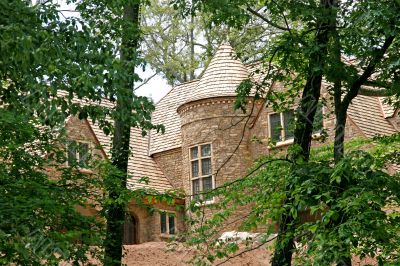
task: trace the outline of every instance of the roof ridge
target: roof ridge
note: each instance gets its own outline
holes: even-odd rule
[[[386,99],[391,97],[383,97],[377,96],[379,104],[380,104],[382,114],[385,119],[387,118],[391,118],[395,115],[397,108],[392,105],[385,102]],[[389,108],[391,109],[388,109]]]
[[[155,105],[157,104],[171,93],[171,91],[178,87],[192,83],[201,80],[199,79],[192,79],[194,80],[187,81],[174,86],[171,86],[171,89],[162,97],[155,103]]]

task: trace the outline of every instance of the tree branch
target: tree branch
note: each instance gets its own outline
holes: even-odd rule
[[[273,237],[269,239],[264,242],[262,242],[254,247],[248,248],[240,252],[235,254],[235,255],[229,257],[225,260],[215,265],[220,265],[224,264],[230,260],[243,254],[257,249],[261,247],[269,242],[270,242],[276,239],[278,237],[276,236]]]
[[[154,74],[147,78],[143,80],[143,81],[138,87],[134,88],[134,91],[138,90],[139,88],[146,84],[154,77],[159,73],[157,72],[154,73]]]
[[[342,103],[343,103],[345,107],[349,106],[350,102],[357,96],[362,85],[366,83],[375,70],[377,64],[381,61],[384,56],[384,55],[393,42],[395,38],[396,37],[392,35],[388,37],[387,37],[382,47],[376,50],[375,56],[373,57],[367,67],[362,74],[351,86],[349,91],[345,96]]]
[[[258,17],[270,25],[281,30],[286,31],[291,31],[290,28],[282,26],[281,26],[270,20],[264,16],[260,14],[260,13],[253,9],[248,5],[247,7],[247,11],[248,11],[252,14]]]

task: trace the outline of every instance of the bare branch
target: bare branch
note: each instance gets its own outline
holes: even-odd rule
[[[350,103],[357,95],[362,85],[366,83],[373,73],[374,72],[377,65],[382,59],[384,56],[386,52],[393,42],[395,38],[395,36],[391,35],[392,36],[387,37],[382,47],[376,50],[375,56],[373,57],[364,71],[360,77],[354,82],[350,88],[349,92],[346,94],[342,102],[344,106],[348,107]]]
[[[247,11],[248,11],[254,15],[258,17],[270,25],[281,30],[286,31],[291,31],[291,29],[287,27],[281,26],[270,20],[264,16],[260,14],[260,13],[253,9],[249,6],[247,6]]]
[[[79,13],[80,11],[69,9],[59,9],[56,11],[62,12],[66,12]]]
[[[139,88],[146,84],[154,77],[159,73],[157,72],[154,73],[154,74],[147,78],[143,80],[143,81],[138,87],[134,88],[134,91],[138,90]]]
[[[293,164],[294,162],[287,158],[276,158],[264,162],[260,164],[255,168],[250,171],[249,173],[242,177],[229,182],[227,182],[215,188],[205,192],[200,192],[195,195],[207,195],[219,190],[229,187],[237,183],[243,182],[244,181],[266,165],[270,163],[276,162],[278,161],[287,162]],[[190,194],[185,196],[190,197],[196,196],[193,194]]]
[[[280,5],[274,1],[272,0],[272,1],[279,9],[282,15],[286,26],[290,34],[292,35],[287,19],[284,11]]]

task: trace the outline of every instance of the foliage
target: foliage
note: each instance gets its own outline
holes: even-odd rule
[[[174,0],[174,5],[189,14],[198,11],[210,14],[211,20],[217,24],[224,24],[240,29],[245,27],[252,17],[258,17],[278,31],[262,48],[264,55],[260,61],[261,68],[256,68],[263,81],[252,85],[257,89],[256,97],[263,98],[268,106],[272,106],[274,110],[281,110],[297,102],[301,91],[303,91],[295,128],[295,142],[300,146],[291,149],[291,153],[307,155],[311,140],[310,135],[316,103],[319,99],[322,78],[328,81],[327,90],[332,99],[334,112],[336,116],[334,155],[336,164],[342,159],[343,151],[344,132],[347,109],[353,98],[361,92],[385,95],[393,95],[391,102],[398,102],[399,91],[398,74],[400,69],[397,64],[398,59],[395,54],[400,44],[398,38],[399,30],[394,22],[399,20],[399,8],[398,1],[385,1],[384,8],[381,1],[245,1],[241,0],[227,1],[208,1],[198,0],[194,1]],[[282,232],[286,239],[277,244],[278,258],[283,253],[290,253],[289,239],[293,239],[295,233],[290,230],[296,228],[296,224],[285,218],[290,216],[296,220],[296,212],[288,208],[283,214],[280,224],[289,223],[288,227],[281,225]],[[251,79],[243,82],[237,91],[239,96],[235,106],[243,109],[247,102],[247,98],[252,92]],[[296,199],[292,196],[302,185],[298,183],[294,183],[289,179],[281,181],[286,184],[284,205],[293,205]],[[343,258],[349,258],[349,251],[344,251],[349,243],[343,238],[341,255],[335,257],[337,263]],[[272,85],[278,81],[286,90],[271,89]],[[338,180],[337,187],[346,191],[348,184]],[[347,222],[347,217],[331,225],[331,230],[335,230],[335,225]],[[296,160],[292,166],[293,170],[292,174],[296,176],[296,166],[302,164]],[[284,260],[290,265],[290,256],[285,256]],[[335,194],[335,197],[340,198],[342,194]],[[308,169],[306,162],[303,169]],[[387,185],[383,182],[383,188]],[[312,180],[313,176],[307,177]]]
[[[128,36],[137,35],[137,25],[133,26],[122,19],[123,7],[133,1],[104,1],[100,0],[68,1],[74,4],[80,16],[63,17],[58,5],[51,1],[37,1],[36,5],[25,0],[14,1],[0,1],[1,24],[0,29],[0,86],[1,124],[0,139],[1,185],[1,248],[0,259],[2,264],[15,263],[25,265],[35,265],[39,264],[54,265],[63,260],[85,262],[92,251],[101,259],[102,249],[93,249],[93,245],[100,247],[104,244],[104,227],[105,207],[117,202],[128,201],[134,196],[125,187],[113,186],[119,180],[127,176],[126,172],[119,171],[107,163],[94,162],[92,175],[83,174],[75,167],[65,167],[64,135],[62,129],[67,118],[72,115],[98,123],[106,135],[114,135],[113,120],[123,120],[127,126],[141,128],[144,135],[149,129],[163,130],[163,126],[150,124],[151,112],[154,108],[152,101],[145,97],[133,95],[129,103],[132,113],[115,110],[116,101],[123,98],[123,86],[140,79],[131,70],[143,63],[133,49],[117,47]],[[98,216],[85,217],[77,211],[76,206],[94,207],[98,212]],[[121,195],[111,200],[107,191],[111,187]],[[130,61],[119,58],[121,50],[126,54],[135,54]],[[50,248],[41,245],[51,243]],[[91,237],[79,237],[83,234]],[[138,196],[144,196],[142,191]]]
[[[273,96],[277,93],[264,94],[272,103],[282,99],[292,99],[303,87],[309,71],[308,67],[314,53],[327,47],[320,47],[315,41],[315,37],[319,31],[318,20],[327,16],[320,1],[260,1],[256,0],[250,1],[237,0],[231,1],[207,1],[197,0],[190,3],[182,0],[173,0],[174,5],[185,13],[196,12],[200,15],[204,13],[208,14],[213,23],[220,24],[239,29],[243,29],[249,25],[249,21],[257,16],[276,31],[259,48],[261,55],[259,62],[264,66],[257,71],[265,72],[265,82],[276,81],[283,81],[288,91],[283,92],[284,96]],[[384,7],[381,1],[341,1],[335,11],[336,21],[334,27],[337,36],[330,32],[330,39],[325,56],[327,63],[322,70],[326,80],[334,82],[339,76],[343,83],[342,87],[343,93],[347,92],[370,63],[377,63],[374,68],[374,77],[364,83],[374,88],[380,87],[386,89],[386,94],[397,95],[390,101],[397,102],[399,91],[398,73],[399,73],[398,57],[396,53],[399,47],[398,37],[394,39],[382,60],[375,62],[375,57],[387,37],[398,35],[398,29],[393,22],[398,20],[399,8],[397,1],[385,1]],[[336,50],[339,46],[339,57],[344,60],[338,62]],[[270,72],[271,62],[278,71]]]
[[[101,191],[102,181],[98,173],[89,174],[82,174],[77,167],[66,167],[65,160],[65,149],[61,146],[65,141],[62,130],[50,130],[43,127],[38,127],[38,121],[33,120],[31,116],[22,113],[18,113],[2,108],[0,119],[0,206],[1,210],[0,217],[0,265],[8,265],[14,263],[18,265],[57,265],[62,261],[75,261],[86,262],[89,254],[94,258],[98,258],[99,251],[90,247],[101,242],[102,231],[104,227],[103,222],[94,216],[85,216],[78,212],[77,205],[82,209],[98,209],[103,193],[95,193]]]
[[[265,157],[257,161],[247,175],[212,191],[211,194],[219,200],[207,207],[197,202],[191,202],[193,231],[188,234],[190,245],[195,245],[199,251],[194,261],[197,264],[213,262],[217,258],[231,257],[242,245],[247,250],[271,241],[271,236],[280,220],[282,213],[289,212],[295,219],[296,230],[294,235],[285,235],[287,239],[294,237],[299,245],[296,251],[296,264],[301,265],[331,265],[347,254],[345,243],[350,245],[352,253],[361,257],[373,257],[382,262],[399,262],[399,217],[398,207],[400,203],[399,178],[398,173],[394,176],[388,174],[384,168],[391,151],[387,148],[400,146],[397,135],[388,143],[386,137],[373,142],[366,140],[354,140],[346,144],[349,151],[341,162],[335,166],[332,157],[332,145],[327,145],[312,150],[312,159],[308,162],[292,162],[279,155]],[[261,233],[253,239],[249,239],[242,244],[232,241],[223,242],[220,238],[223,225],[236,223],[239,231],[253,231],[257,229]],[[285,183],[291,186],[290,201],[284,201],[287,192]],[[249,209],[249,214],[241,217],[236,212],[241,209]]]
[[[151,0],[149,5],[147,5],[143,8],[142,21],[143,41],[142,50],[145,61],[158,73],[162,74],[166,79],[169,84],[174,85],[197,78],[202,74],[217,47],[222,43],[228,41],[233,45],[239,57],[246,63],[250,63],[259,60],[261,55],[260,50],[262,46],[270,37],[274,32],[266,23],[257,18],[252,18],[248,26],[240,30],[224,25],[216,25],[211,19],[209,13],[203,12],[196,16],[183,16],[166,1]]]
[[[66,160],[65,145],[67,138],[63,127],[52,128],[40,126],[40,122],[29,114],[19,113],[3,107],[0,118],[0,183],[0,206],[1,210],[0,217],[0,265],[8,265],[12,263],[19,265],[58,265],[66,261],[88,263],[89,258],[99,260],[103,260],[103,252],[102,248],[105,234],[105,219],[107,206],[115,202],[105,195],[109,185],[120,190],[120,195],[115,201],[122,202],[129,202],[133,200],[140,206],[152,212],[157,211],[151,203],[157,201],[173,204],[181,195],[173,191],[163,194],[156,191],[145,189],[133,191],[128,190],[124,187],[119,187],[119,177],[126,175],[100,158],[92,157],[88,166],[92,173],[81,172],[78,165],[66,166]],[[86,210],[93,215],[83,215],[81,210]],[[105,176],[112,176],[116,179],[104,179]]]
[[[10,103],[40,118],[41,122],[53,126],[64,121],[70,115],[77,115],[81,118],[90,118],[99,123],[106,133],[111,133],[112,125],[107,117],[116,118],[118,115],[113,105],[106,102],[115,103],[118,91],[124,83],[139,80],[138,76],[130,71],[132,66],[140,65],[140,61],[130,62],[126,65],[119,57],[119,52],[116,46],[121,40],[125,34],[130,34],[132,29],[124,33],[120,30],[124,23],[122,19],[122,3],[115,1],[86,0],[75,4],[80,16],[63,18],[57,4],[48,1],[31,6],[24,1],[0,2],[2,17],[0,34],[1,38],[0,73],[1,77],[0,98],[4,104]],[[135,96],[132,103],[136,114],[129,117],[129,123],[134,127],[141,127],[145,131],[154,128],[161,130],[161,126],[155,127],[150,124],[150,114],[154,107],[152,101],[145,97]],[[85,104],[80,104],[73,98],[84,99]]]

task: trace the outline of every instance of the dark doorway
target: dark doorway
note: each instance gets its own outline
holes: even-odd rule
[[[124,230],[124,244],[127,245],[138,244],[137,233],[137,222],[134,216],[130,215],[127,215],[125,219]]]

